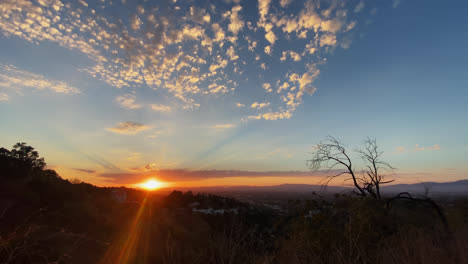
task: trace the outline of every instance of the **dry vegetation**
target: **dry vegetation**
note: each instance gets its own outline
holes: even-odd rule
[[[59,177],[55,172],[45,169],[45,163],[32,148],[21,144],[10,150],[0,149],[1,184],[0,189],[0,263],[273,263],[468,263],[468,201],[461,199],[450,206],[440,206],[447,223],[446,227],[437,212],[426,202],[424,197],[416,199],[395,199],[389,207],[388,200],[378,199],[374,196],[338,195],[332,199],[325,200],[312,195],[309,200],[289,201],[287,214],[280,215],[263,208],[255,208],[232,199],[212,195],[175,192],[165,196],[124,188],[100,188],[84,183],[72,183]],[[201,208],[236,208],[238,213],[226,213],[222,215],[206,215],[191,212],[194,206]],[[125,200],[118,198],[125,192]]]

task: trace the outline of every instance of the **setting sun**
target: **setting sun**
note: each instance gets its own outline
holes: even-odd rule
[[[150,179],[144,182],[139,184],[138,186],[141,188],[148,190],[154,190],[159,188],[163,186],[164,184],[161,182],[154,179]]]

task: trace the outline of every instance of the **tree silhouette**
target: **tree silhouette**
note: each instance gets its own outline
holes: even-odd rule
[[[339,140],[329,135],[327,139],[321,142],[316,146],[311,160],[306,161],[311,170],[317,171],[323,168],[327,168],[329,172],[333,169],[341,166],[345,170],[328,176],[324,180],[324,186],[328,185],[331,180],[343,175],[349,175],[355,188],[355,193],[361,196],[370,196],[376,199],[381,199],[380,185],[392,182],[394,180],[386,181],[381,173],[382,170],[393,170],[394,168],[387,163],[381,160],[382,153],[379,149],[375,139],[368,138],[364,143],[364,148],[355,150],[361,157],[366,164],[366,169],[362,170],[360,177],[357,172],[349,154],[346,149],[344,144]]]
[[[16,143],[11,150],[0,148],[0,169],[2,177],[11,178],[32,178],[36,174],[40,172],[45,168],[46,164],[43,158],[39,157],[39,153],[32,147],[23,142],[19,143]]]

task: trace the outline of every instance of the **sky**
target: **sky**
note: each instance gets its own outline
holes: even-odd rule
[[[306,164],[316,145],[328,135],[341,139],[352,153],[368,136],[376,138],[385,160],[397,168],[392,175],[396,183],[412,183],[424,181],[451,181],[468,178],[468,117],[468,60],[467,1],[397,0],[304,1],[294,0],[155,1],[87,0],[72,1],[58,0],[2,0],[0,7],[0,146],[10,148],[17,142],[25,142],[37,149],[49,166],[66,179],[78,179],[101,186],[130,186],[150,177],[166,182],[168,186],[263,185],[291,183],[318,184],[325,174],[310,172]],[[341,185],[344,181],[338,180],[332,184]]]

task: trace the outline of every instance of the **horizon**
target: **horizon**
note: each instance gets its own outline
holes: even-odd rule
[[[386,173],[387,178],[396,180],[390,185],[426,182],[451,182],[468,179],[467,141],[468,123],[464,121],[468,112],[468,78],[466,71],[468,38],[464,13],[468,3],[460,1],[461,9],[436,1],[311,1],[283,0],[188,2],[172,0],[154,2],[148,1],[21,1],[5,0],[0,5],[0,147],[11,148],[16,142],[25,142],[36,149],[49,167],[66,179],[76,179],[98,186],[135,186],[153,178],[163,187],[197,188],[223,186],[275,186],[285,184],[318,185],[329,173],[310,171],[307,162],[319,143],[329,135],[339,138],[351,153],[357,171],[365,167],[354,149],[362,146],[366,137],[376,138],[383,159],[397,169]],[[347,186],[343,178],[331,182],[329,186]]]

